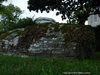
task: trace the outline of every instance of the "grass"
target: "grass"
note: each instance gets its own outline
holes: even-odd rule
[[[100,75],[100,59],[99,59],[100,57],[92,59],[82,60],[84,61],[80,60],[73,60],[57,59],[53,59],[41,58],[33,57],[27,58],[23,58],[11,56],[6,56],[0,55],[0,75],[68,75],[63,73],[64,72],[88,72],[92,73],[89,75]],[[98,56],[100,56],[100,53],[95,54]],[[75,74],[71,74],[71,75],[75,75]],[[76,75],[80,75],[78,74],[76,74]],[[84,73],[83,75],[85,75]]]

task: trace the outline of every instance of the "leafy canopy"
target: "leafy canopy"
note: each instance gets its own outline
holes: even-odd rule
[[[22,12],[19,7],[17,7],[11,4],[7,5],[9,6],[5,6],[5,8],[3,9],[5,9],[3,13],[1,15],[1,21],[5,23],[2,24],[7,25],[12,22],[16,22],[19,17],[22,13]]]
[[[4,5],[2,5],[2,1],[3,2],[8,0],[0,0],[0,14],[4,9]]]
[[[75,20],[79,23],[81,24],[85,24],[84,23],[87,19],[89,15],[94,14],[100,14],[100,9],[99,11],[100,7],[99,9],[100,5],[100,1],[98,0],[29,0],[28,3],[28,8],[31,12],[31,10],[38,12],[40,9],[41,12],[45,11],[48,12],[52,10],[53,11],[55,9],[59,11],[55,14],[57,15],[62,14],[61,18],[62,16],[62,20],[63,19],[69,18],[69,20],[72,20],[70,21]]]
[[[3,10],[0,14],[0,24],[3,26],[5,31],[8,30],[9,26],[12,25],[16,24],[18,22],[19,18],[19,17],[22,13],[22,12],[19,7],[15,6],[11,4],[8,5],[3,7]]]

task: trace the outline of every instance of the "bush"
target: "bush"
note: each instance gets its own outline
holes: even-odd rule
[[[12,30],[18,28],[25,28],[25,27],[33,24],[33,23],[32,19],[27,17],[27,18],[20,19],[17,23],[11,23],[13,24],[9,25],[8,30]]]

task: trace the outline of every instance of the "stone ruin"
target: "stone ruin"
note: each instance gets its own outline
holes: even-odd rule
[[[0,40],[0,53],[5,53],[11,55],[22,55],[42,57],[47,57],[60,58],[67,58],[82,59],[91,58],[93,55],[95,51],[95,35],[91,27],[87,26],[83,26],[75,25],[77,26],[62,24],[52,24],[54,25],[49,24],[47,25],[40,25],[30,26],[24,29],[17,29],[9,32],[10,34],[4,38]],[[2,33],[1,37],[3,35]],[[21,33],[23,34],[18,34]]]

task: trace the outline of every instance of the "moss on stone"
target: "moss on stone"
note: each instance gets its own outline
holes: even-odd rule
[[[0,40],[3,40],[4,39],[12,33],[13,32],[6,32],[0,35]]]
[[[25,35],[26,31],[19,31],[16,33],[20,36],[21,36]]]

